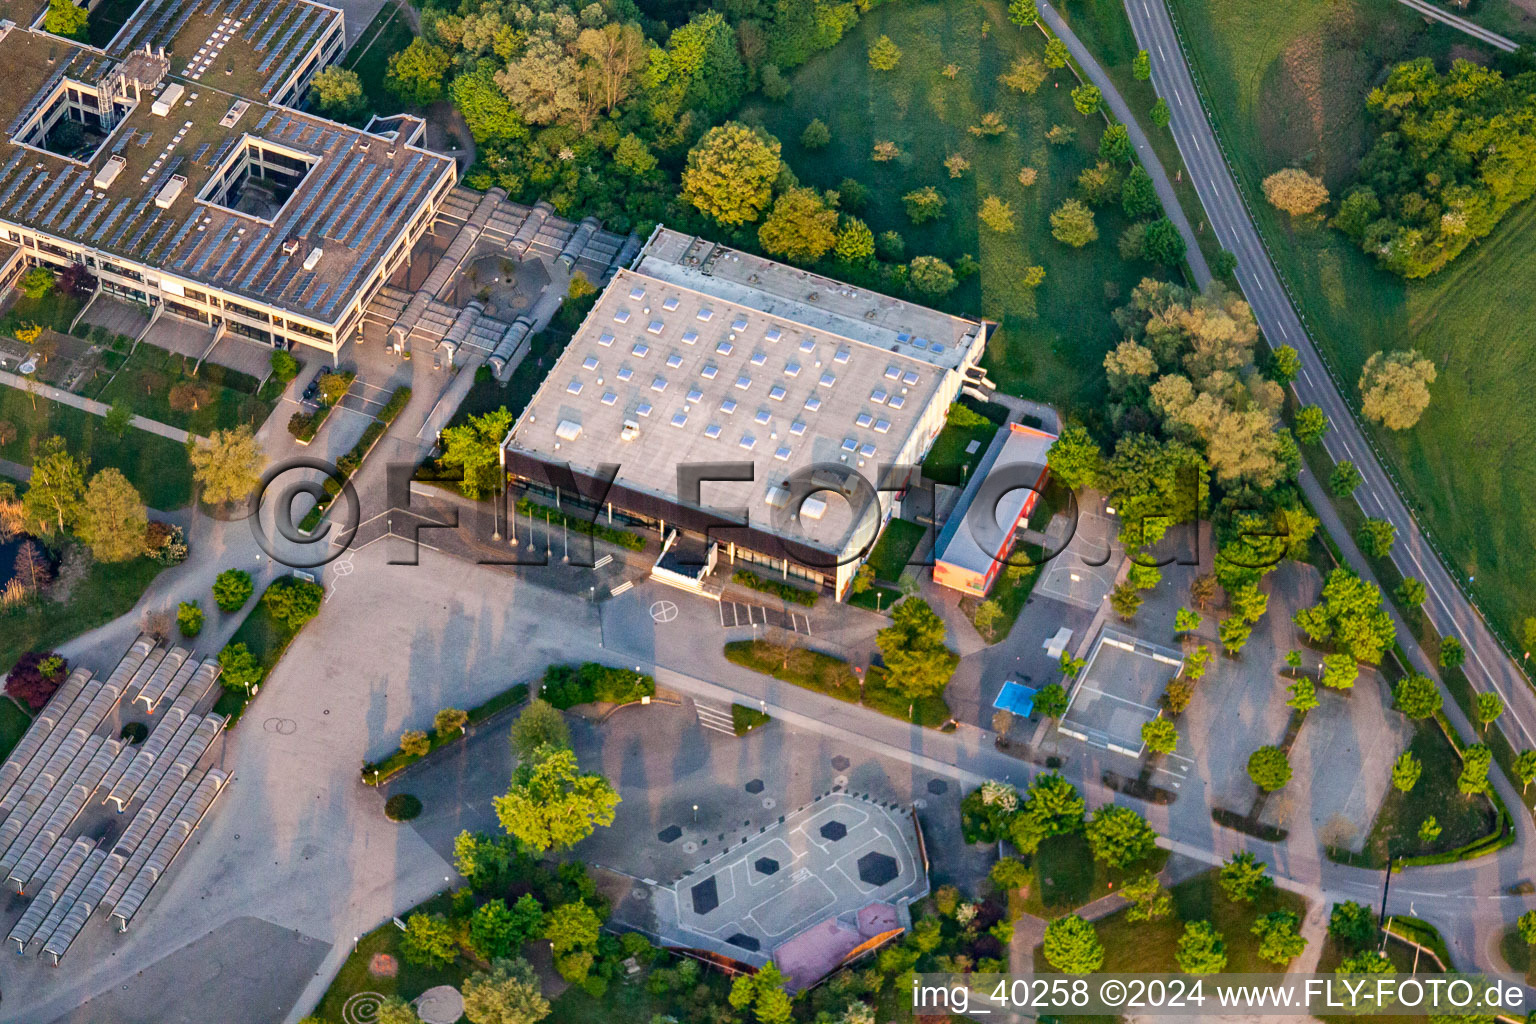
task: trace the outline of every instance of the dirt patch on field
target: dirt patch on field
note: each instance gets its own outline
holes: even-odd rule
[[[1350,7],[1338,6],[1326,24],[1291,43],[1268,69],[1262,94],[1271,98],[1260,108],[1261,135],[1269,167],[1299,164],[1320,175],[1335,191],[1351,179],[1368,140],[1364,97],[1379,83],[1398,54],[1405,53],[1414,30],[1393,27],[1377,19],[1365,19]]]

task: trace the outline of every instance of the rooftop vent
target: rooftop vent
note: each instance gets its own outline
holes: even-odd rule
[[[555,433],[558,438],[567,441],[574,441],[580,437],[582,430],[581,424],[571,420],[561,420],[556,429]]]
[[[122,155],[113,154],[108,159],[94,177],[94,184],[97,189],[105,189],[111,186],[126,165],[126,160]]]
[[[634,420],[625,420],[621,429],[620,436],[621,440],[627,442],[632,441],[639,437],[640,431],[638,422]]]
[[[290,237],[283,242],[282,249],[283,253],[287,255],[294,255],[298,250],[301,243],[300,239],[296,237]]]

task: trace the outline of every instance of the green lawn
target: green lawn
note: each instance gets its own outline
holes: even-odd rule
[[[16,327],[35,324],[54,329],[60,333],[67,333],[71,322],[82,306],[82,301],[56,289],[37,299],[33,299],[23,294],[19,294],[9,310],[4,314],[2,329],[9,333]]]
[[[415,998],[428,989],[441,984],[461,986],[468,973],[467,966],[462,959],[444,968],[434,969],[414,965],[403,956],[400,948],[403,931],[388,921],[359,939],[356,950],[345,961],[313,1013],[322,1020],[339,1022],[350,1018],[343,1015],[343,1008],[348,998],[359,992],[374,992],[386,996],[397,995],[408,1000]],[[378,953],[385,953],[395,958],[400,970],[395,977],[374,977],[368,970],[371,957]],[[413,909],[413,913],[446,913],[449,908],[449,897],[439,896]]]
[[[66,602],[47,600],[0,612],[0,665],[8,670],[19,655],[29,650],[46,650],[130,611],[154,578],[164,567],[148,559],[142,558],[124,563],[108,564],[94,563],[72,589]],[[0,736],[4,731],[5,725],[0,722]]]
[[[407,20],[400,14],[398,3],[390,2],[383,7],[364,31],[356,47],[344,57],[342,64],[358,73],[366,102],[366,108],[357,120],[365,124],[370,113],[385,115],[399,112],[406,107],[384,85],[389,57],[405,49],[414,37]]]
[[[1484,796],[1462,796],[1456,785],[1462,762],[1440,729],[1431,719],[1414,722],[1415,732],[1408,749],[1419,758],[1424,768],[1415,788],[1406,795],[1394,788],[1390,788],[1374,820],[1364,853],[1372,867],[1384,867],[1389,856],[1417,856],[1457,849],[1497,830],[1498,817],[1490,801]],[[1436,840],[1426,843],[1419,839],[1418,828],[1427,815],[1434,815],[1444,831]]]
[[[0,457],[26,465],[32,464],[32,440],[62,435],[70,452],[89,458],[91,471],[109,467],[118,468],[138,490],[149,507],[168,511],[188,504],[192,497],[192,469],[183,446],[166,438],[133,428],[121,439],[104,430],[102,417],[9,387],[0,387],[0,422],[15,427],[15,438],[0,446]],[[0,436],[10,433],[0,429]]]
[[[1161,848],[1126,869],[1108,869],[1093,858],[1085,836],[1081,832],[1050,837],[1042,842],[1032,861],[1034,878],[1028,889],[1012,903],[1015,908],[1034,915],[1050,918],[1078,908],[1106,895],[1125,881],[1149,871],[1160,872],[1169,854]]]
[[[912,521],[894,517],[888,523],[879,540],[871,552],[867,563],[873,568],[876,578],[881,581],[894,582],[898,579],[927,531],[926,527]]]
[[[243,424],[258,428],[273,408],[257,397],[259,382],[244,374],[213,364],[203,364],[195,378],[191,374],[193,360],[149,345],[141,345],[103,386],[87,391],[88,396],[109,404],[125,400],[138,415],[205,436],[218,429],[227,429]]]
[[[1350,182],[1369,138],[1363,99],[1391,63],[1425,54],[1443,63],[1454,45],[1458,54],[1477,52],[1465,35],[1430,25],[1398,5],[1357,0],[1305,0],[1283,5],[1261,0],[1173,0],[1197,69],[1250,207],[1309,322],[1311,334],[1355,401],[1360,367],[1378,349],[1414,347],[1435,361],[1440,371],[1432,405],[1417,427],[1406,432],[1371,431],[1420,516],[1459,564],[1497,628],[1510,635],[1522,617],[1536,613],[1524,582],[1536,573],[1536,518],[1515,512],[1536,489],[1536,422],[1525,414],[1536,391],[1526,370],[1534,348],[1528,324],[1529,294],[1536,277],[1536,203],[1517,208],[1495,233],[1430,280],[1410,285],[1381,271],[1343,235],[1314,224],[1295,224],[1263,202],[1259,183],[1268,172],[1298,162],[1323,177],[1336,194]]]
[[[740,116],[760,122],[782,141],[785,159],[804,182],[834,189],[846,175],[859,179],[872,193],[863,216],[877,233],[896,229],[906,238],[908,255],[934,254],[952,261],[969,252],[980,260],[980,273],[957,289],[943,305],[999,321],[986,361],[989,375],[1006,391],[1057,402],[1072,412],[1094,417],[1105,392],[1102,358],[1119,333],[1108,315],[1153,266],[1120,261],[1115,243],[1126,222],[1116,206],[1098,210],[1099,241],[1075,250],[1050,238],[1048,215],[1074,192],[1078,172],[1095,161],[1102,118],[1084,118],[1071,107],[1072,73],[1060,69],[1030,98],[996,82],[1019,54],[1043,54],[1044,36],[1009,24],[1002,2],[962,4],[915,0],[883,6],[867,14],[837,49],[815,56],[792,75],[790,96],[781,103],[751,100]],[[948,199],[943,218],[913,227],[899,199],[906,192],[931,184]],[[1003,235],[978,226],[979,202],[989,194],[1012,203],[1017,228]],[[869,43],[885,33],[904,51],[896,71],[874,72],[863,57]],[[818,117],[829,126],[833,141],[822,150],[808,151],[798,143],[805,125]],[[979,140],[966,131],[986,111],[998,110],[1009,130],[1001,136]],[[1062,146],[1049,145],[1044,134],[1057,123],[1078,128],[1076,142]],[[1021,283],[1021,267],[1038,264],[1046,268],[1046,282],[1033,293]],[[870,160],[875,141],[895,141],[901,157],[881,164]],[[941,164],[955,152],[971,160],[973,169],[955,180]],[[1040,172],[1035,186],[1021,186],[1016,175],[1026,165]],[[950,62],[960,69],[953,81],[939,73]]]
[[[278,663],[297,633],[274,617],[260,595],[253,595],[247,605],[249,612],[229,640],[229,644],[244,643],[263,668],[263,683]],[[243,691],[224,689],[215,704],[215,711],[229,718],[226,728],[232,727],[243,713],[250,700]]]
[[[10,753],[32,722],[31,716],[15,701],[8,697],[2,697],[0,701],[0,760]],[[7,658],[7,664],[13,659]]]
[[[1250,903],[1234,903],[1227,899],[1217,883],[1218,872],[1214,869],[1171,888],[1174,913],[1155,922],[1130,922],[1123,910],[1093,923],[1106,953],[1101,971],[1108,973],[1176,973],[1175,949],[1186,922],[1209,920],[1225,939],[1228,958],[1226,973],[1276,973],[1284,970],[1257,957],[1258,939],[1249,932],[1255,919],[1273,910],[1289,910],[1304,918],[1307,902],[1298,895],[1273,888]],[[1037,949],[1034,960],[1037,971],[1056,973]]]
[[[1536,957],[1533,957],[1532,948],[1521,935],[1517,928],[1511,926],[1501,936],[1499,948],[1500,954],[1511,969],[1525,978],[1528,984],[1536,984]]]
[[[998,424],[988,420],[965,426],[950,419],[935,440],[922,466],[924,477],[935,482],[955,486],[963,485],[986,453],[999,428]],[[968,451],[974,442],[976,446],[973,451]]]

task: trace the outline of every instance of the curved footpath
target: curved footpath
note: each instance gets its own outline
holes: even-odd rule
[[[1099,88],[1106,104],[1117,120],[1126,126],[1138,159],[1153,181],[1156,193],[1167,215],[1183,237],[1186,248],[1186,261],[1197,288],[1203,289],[1211,282],[1212,276],[1194,232],[1160,161],[1143,130],[1113,81],[1088,48],[1081,42],[1061,15],[1044,0],[1036,0],[1040,19],[1067,47],[1072,56],[1091,82]]]
[[[1430,595],[1424,609],[1439,633],[1459,637],[1469,654],[1464,670],[1478,691],[1498,691],[1508,708],[1499,725],[1517,749],[1536,747],[1536,695],[1436,555],[1377,459],[1293,308],[1228,169],[1202,105],[1165,0],[1125,0],[1138,43],[1150,52],[1156,90],[1170,102],[1174,136],[1219,242],[1238,256],[1237,277],[1270,344],[1291,344],[1301,356],[1303,370],[1294,385],[1299,401],[1320,406],[1333,426],[1323,441],[1330,458],[1354,461],[1365,479],[1354,498],[1368,516],[1393,522],[1399,538],[1392,557],[1402,573],[1423,579]],[[1515,815],[1519,842],[1499,854],[1468,863],[1411,869],[1400,878],[1398,893],[1413,898],[1418,912],[1438,924],[1458,956],[1487,967],[1498,963],[1490,941],[1529,902],[1502,895],[1508,885],[1536,875],[1531,816],[1520,812],[1520,796],[1497,771],[1494,783]],[[1304,472],[1303,487],[1356,570],[1368,568],[1336,516],[1320,483]],[[1415,668],[1437,678],[1433,663],[1398,618],[1398,632]],[[1446,701],[1447,712],[1465,736],[1475,734],[1452,700]],[[1324,881],[1351,877],[1347,869],[1327,864],[1321,874]]]

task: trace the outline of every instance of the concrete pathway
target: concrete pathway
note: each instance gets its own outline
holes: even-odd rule
[[[4,371],[0,371],[1,384],[103,417],[110,411],[110,406],[97,400],[89,399],[67,391]],[[134,427],[165,437],[185,445],[191,435],[186,431],[160,422],[135,415],[130,422]],[[196,440],[200,443],[207,443],[206,438],[196,434]]]

